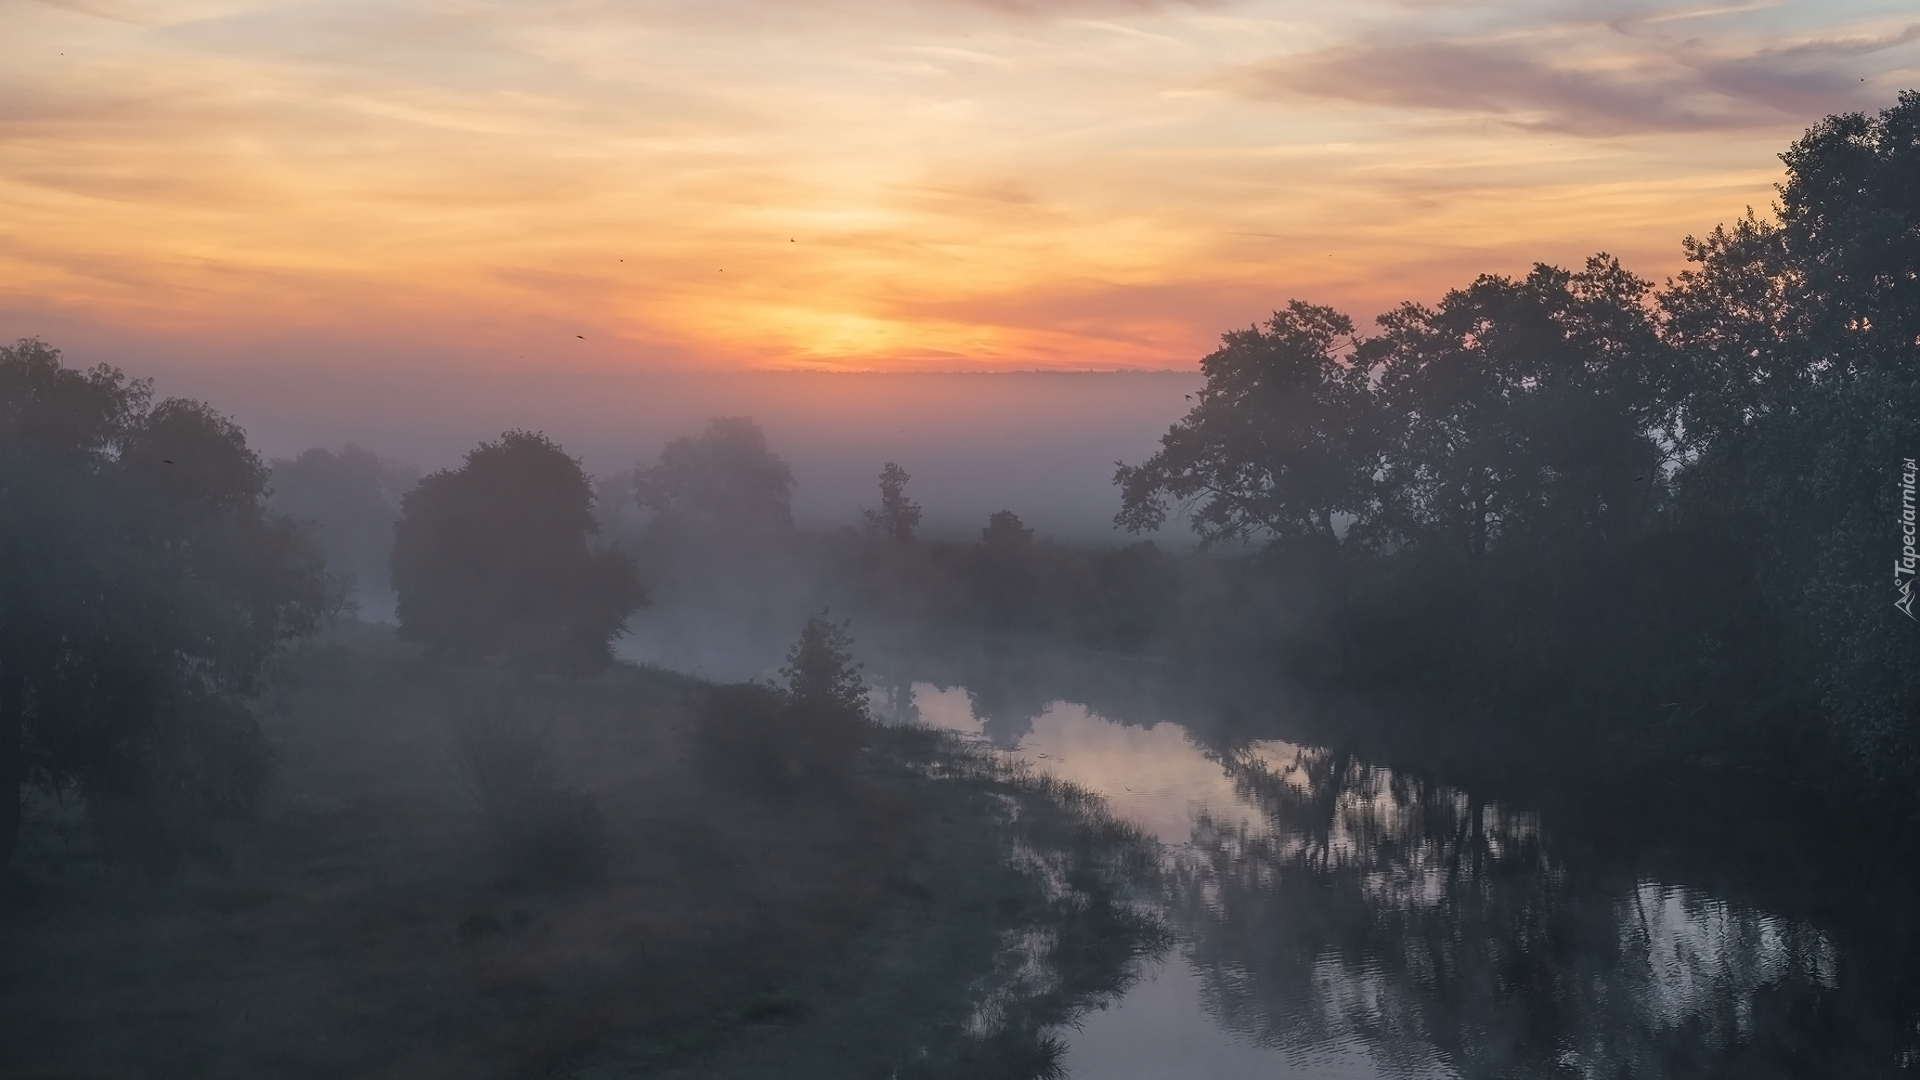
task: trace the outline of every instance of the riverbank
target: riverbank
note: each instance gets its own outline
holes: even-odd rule
[[[701,682],[624,665],[586,681],[515,683],[510,692],[542,721],[555,775],[597,808],[609,852],[603,870],[575,882],[505,880],[450,735],[450,712],[504,691],[497,676],[436,668],[377,628],[352,626],[286,657],[261,717],[279,759],[266,805],[220,839],[219,855],[157,880],[99,861],[72,806],[37,804],[12,911],[5,915],[0,1034],[9,1077],[298,1077],[608,1075],[1046,1075],[1058,1051],[1047,1030],[1119,990],[1161,936],[1125,902],[1127,876],[1153,866],[1145,840],[1106,816],[1098,801],[933,731],[878,728],[852,782],[833,792],[760,799],[716,788],[692,764],[688,741]]]

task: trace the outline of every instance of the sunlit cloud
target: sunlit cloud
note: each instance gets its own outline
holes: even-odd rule
[[[1679,237],[1769,202],[1783,145],[1826,112],[1879,106],[1916,75],[1916,35],[1894,8],[1542,6],[971,0],[886,5],[855,0],[288,3],[275,0],[64,0],[0,6],[0,335],[86,327],[100,347],[197,349],[211,361],[262,363],[358,356],[367,362],[608,367],[1189,367],[1219,335],[1297,296],[1346,306],[1362,317],[1489,271],[1611,250],[1656,276],[1676,268]]]

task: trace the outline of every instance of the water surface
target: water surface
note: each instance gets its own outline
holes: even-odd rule
[[[1133,1077],[1402,1077],[1900,1075],[1915,1055],[1913,981],[1897,958],[1874,954],[1871,927],[1840,932],[1714,886],[1711,873],[1671,879],[1644,867],[1676,865],[1671,851],[1652,858],[1558,838],[1536,813],[1319,747],[1277,739],[1221,738],[1214,722],[1183,723],[1162,700],[1117,721],[1088,706],[975,675],[976,685],[902,679],[886,698],[892,714],[969,734],[1106,797],[1115,812],[1163,842],[1163,867],[1152,898],[1179,934],[1179,946],[1120,999],[1064,1032],[1071,1075],[1109,1080]]]

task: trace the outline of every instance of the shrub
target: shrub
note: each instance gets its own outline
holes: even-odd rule
[[[607,830],[597,799],[589,792],[570,789],[561,784],[550,750],[550,723],[511,703],[469,705],[456,722],[453,739],[462,772],[505,882],[518,885],[573,884],[593,879],[603,871],[610,854]]]
[[[610,642],[647,599],[631,559],[619,550],[596,550],[591,542],[598,532],[591,483],[576,460],[538,432],[511,431],[469,453],[463,468],[432,473],[404,498],[394,537],[391,568],[401,638],[421,642],[432,653],[467,659],[505,658],[525,670],[591,671],[611,664]]]
[[[756,684],[713,687],[702,700],[696,715],[696,740],[703,770],[718,782],[764,794],[791,795],[803,788],[834,788],[843,784],[855,765],[870,728],[865,685],[852,658],[845,625],[833,623],[823,615],[810,618],[781,671],[790,680],[787,690]]]
[[[790,794],[806,783],[823,779],[817,748],[812,746],[795,720],[788,695],[775,687],[751,683],[708,688],[695,713],[695,740],[702,772],[724,786],[761,794]]]

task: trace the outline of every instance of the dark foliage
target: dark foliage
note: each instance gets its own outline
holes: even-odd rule
[[[703,774],[728,789],[766,795],[787,795],[819,771],[813,768],[816,747],[794,721],[786,695],[778,689],[753,682],[710,688],[696,707],[693,739]]]
[[[1034,530],[1025,526],[1017,514],[1007,509],[990,514],[988,525],[982,531],[982,544],[988,551],[1015,553],[1029,550],[1034,540]]]
[[[1575,273],[1542,264],[1522,280],[1485,275],[1430,308],[1409,303],[1381,317],[1378,335],[1358,338],[1338,313],[1296,302],[1261,329],[1231,332],[1204,365],[1208,387],[1150,460],[1119,469],[1122,527],[1154,529],[1179,509],[1206,544],[1243,537],[1269,541],[1264,573],[1290,573],[1295,626],[1262,631],[1303,669],[1361,684],[1491,705],[1513,718],[1551,716],[1566,732],[1709,757],[1796,759],[1834,737],[1882,776],[1920,773],[1920,628],[1894,602],[1912,582],[1903,539],[1905,461],[1920,451],[1920,93],[1877,116],[1831,116],[1781,156],[1789,168],[1776,222],[1749,217],[1685,245],[1691,268],[1659,293],[1603,254]]]
[[[631,559],[618,550],[595,550],[588,544],[599,528],[592,514],[593,492],[578,462],[541,434],[513,430],[469,453],[464,467],[428,475],[404,500],[391,560],[401,635],[445,656],[473,659],[505,658],[524,668],[579,671],[603,666],[611,660],[610,644],[629,616],[647,602]]]
[[[846,624],[833,622],[824,614],[809,619],[781,671],[788,679],[787,689],[751,683],[710,688],[700,703],[695,720],[696,741],[704,772],[731,787],[762,795],[787,797],[804,790],[842,790],[856,767],[871,727],[864,682],[851,654]]]
[[[1338,311],[1295,301],[1262,326],[1231,332],[1202,364],[1208,383],[1147,461],[1117,468],[1121,527],[1148,531],[1184,515],[1204,554],[1070,548],[1032,539],[1013,514],[995,515],[977,545],[842,539],[836,571],[866,609],[903,622],[955,624],[1220,665],[1253,662],[1338,686],[1448,706],[1458,722],[1576,756],[1607,747],[1651,765],[1788,768],[1820,762],[1819,774],[1850,785],[1864,774],[1905,786],[1920,780],[1920,622],[1894,603],[1912,593],[1920,556],[1908,561],[1909,461],[1920,454],[1920,92],[1880,114],[1830,117],[1782,155],[1789,169],[1776,221],[1749,218],[1685,244],[1691,268],[1660,290],[1602,253],[1576,271],[1540,264],[1523,277],[1482,276],[1431,305],[1403,304],[1363,335]]]
[[[1140,466],[1118,465],[1115,482],[1121,487],[1123,506],[1116,523],[1136,532],[1158,528],[1167,518],[1166,498],[1191,511],[1191,523],[1204,544],[1253,536],[1335,538],[1334,515],[1359,513],[1368,505],[1377,443],[1365,366],[1342,362],[1340,354],[1354,344],[1352,320],[1329,308],[1297,302],[1274,314],[1264,330],[1256,327],[1225,334],[1221,348],[1201,361],[1207,382],[1191,412],[1162,438],[1162,449]]]
[[[830,612],[808,618],[799,638],[789,651],[781,674],[788,678],[788,693],[795,705],[859,721],[868,720],[867,694],[863,679],[851,651],[850,622],[832,622]]]
[[[1013,536],[993,535],[976,544],[924,540],[907,547],[865,537],[843,536],[825,555],[832,563],[822,572],[851,593],[861,608],[906,623],[937,624],[999,634],[1043,636],[1103,649],[1211,655],[1221,659],[1261,658],[1273,626],[1290,622],[1290,609],[1279,599],[1299,583],[1293,567],[1277,573],[1263,563],[1208,554],[1167,552],[1149,540],[1121,547],[1087,548],[1034,539],[1023,526]]]
[[[1902,501],[1903,462],[1920,452],[1920,139],[1920,93],[1908,90],[1889,111],[1829,117],[1781,156],[1788,166],[1776,223],[1747,219],[1686,244],[1691,268],[1660,298],[1669,338],[1687,355],[1692,382],[1683,404],[1694,458],[1678,478],[1680,508],[1696,525],[1739,538],[1764,603],[1794,634],[1796,665],[1818,689],[1826,711],[1852,749],[1880,775],[1914,780],[1920,760],[1920,629],[1895,603],[1915,568],[1904,557],[1903,523],[1912,521],[1912,503]]]
[[[265,663],[280,642],[313,629],[328,599],[321,563],[295,524],[266,512],[267,470],[237,427],[201,403],[175,399],[152,405],[149,386],[104,366],[83,372],[63,366],[58,351],[30,339],[0,350],[0,866],[10,857],[20,821],[20,795],[28,786],[77,791],[109,846],[160,866],[201,841],[212,818],[249,808],[263,779],[264,755],[246,698],[257,689]]]
[[[473,702],[464,708],[454,723],[453,740],[463,774],[505,883],[518,886],[569,885],[596,879],[604,870],[610,854],[608,831],[596,797],[562,784],[550,749],[550,723],[510,701]]]
[[[1463,560],[1479,560],[1496,547],[1564,548],[1631,537],[1645,524],[1671,452],[1676,358],[1660,340],[1644,300],[1651,286],[1599,254],[1579,274],[1541,265],[1521,281],[1486,275],[1429,309],[1409,304],[1380,318],[1383,334],[1357,348],[1354,367],[1376,375],[1377,427],[1385,432],[1374,499],[1357,515],[1354,536],[1388,547],[1415,546],[1444,550]]]
[[[893,462],[885,462],[878,479],[881,500],[879,508],[862,510],[868,532],[901,544],[911,543],[922,516],[922,507],[905,495],[905,487],[912,477],[904,468]]]
[[[635,471],[635,495],[641,506],[654,512],[662,526],[707,538],[740,538],[790,532],[793,526],[791,499],[795,481],[788,465],[769,450],[763,431],[748,417],[713,418],[703,435],[677,438],[667,444],[657,465]]]

